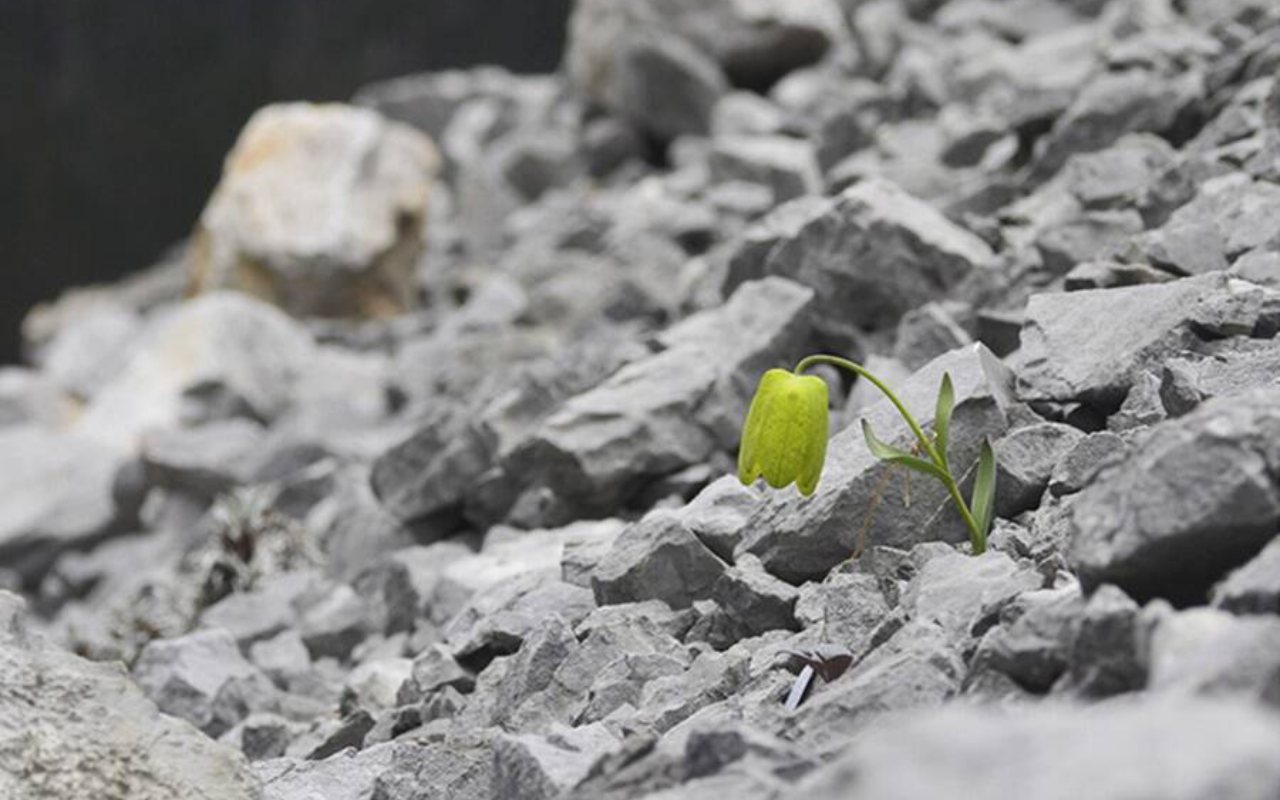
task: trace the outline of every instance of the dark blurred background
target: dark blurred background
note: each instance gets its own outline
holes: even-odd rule
[[[13,362],[18,357],[18,325],[28,307],[70,286],[109,280],[150,264],[171,244],[187,235],[217,179],[223,156],[251,111],[271,101],[347,99],[362,84],[411,72],[492,63],[520,72],[547,72],[558,66],[570,0],[71,0],[0,0],[0,181],[5,188],[0,213],[0,256],[5,277],[0,299],[0,362]]]

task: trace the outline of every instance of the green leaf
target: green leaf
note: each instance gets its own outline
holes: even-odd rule
[[[930,461],[917,457],[906,451],[893,447],[882,442],[874,435],[868,422],[864,419],[862,423],[862,428],[869,451],[878,459],[891,463],[897,464],[944,481],[946,477],[945,473]]]
[[[994,499],[996,484],[996,463],[994,453],[988,440],[984,440],[980,455],[977,473],[973,487],[971,506],[973,516],[984,538],[992,523]]]
[[[954,389],[949,373],[944,373],[937,401],[934,420],[935,446],[939,457],[943,463],[947,463],[947,450],[949,442],[949,431],[952,414],[955,403]]]

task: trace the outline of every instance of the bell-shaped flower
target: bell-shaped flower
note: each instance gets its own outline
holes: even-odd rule
[[[826,383],[820,377],[799,375],[785,369],[771,369],[762,376],[751,404],[743,430],[738,457],[738,476],[743,483],[749,485],[762,476],[770,486],[781,489],[794,481],[802,495],[812,495],[818,483],[825,459],[828,435],[828,391]]]

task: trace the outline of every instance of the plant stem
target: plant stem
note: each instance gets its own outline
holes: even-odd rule
[[[819,354],[806,357],[799,362],[794,371],[798,375],[817,364],[825,364],[847,370],[869,381],[891,401],[917,440],[921,449],[933,464],[939,468],[945,477],[942,481],[969,531],[972,548],[975,554],[982,554],[986,548],[986,534],[979,527],[962,495],[946,461],[942,458],[921,426],[895,393],[882,381],[862,366],[850,360],[835,355]]]

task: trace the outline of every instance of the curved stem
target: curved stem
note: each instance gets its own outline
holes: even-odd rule
[[[986,550],[986,533],[980,530],[949,469],[918,422],[893,391],[876,376],[857,363],[838,356],[820,354],[809,356],[801,360],[794,371],[797,375],[818,364],[825,364],[849,371],[869,381],[889,399],[913,433],[925,454],[946,476],[943,483],[970,533],[971,544],[975,554],[980,554]]]
[[[868,380],[887,397],[896,408],[919,442],[922,449],[929,457],[932,462],[945,469],[945,465],[941,464],[935,449],[917,421],[893,391],[876,376],[857,363],[837,356],[821,354],[808,356],[800,361],[794,371],[799,375],[816,364],[825,364],[850,371]]]

